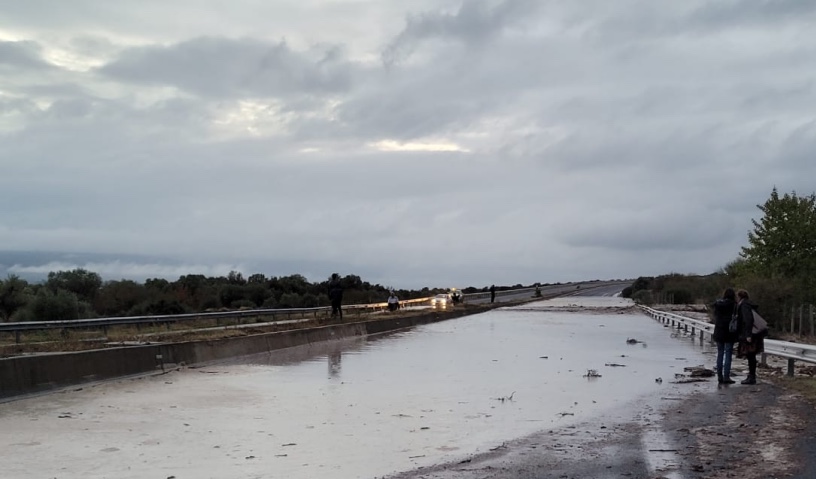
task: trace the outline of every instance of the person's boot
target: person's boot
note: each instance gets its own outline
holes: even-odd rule
[[[723,384],[724,382],[724,377],[722,373],[718,372],[717,375],[718,380],[718,384]]]
[[[724,376],[722,383],[727,384],[735,384],[735,381],[730,378],[730,376]]]
[[[746,379],[741,382],[741,384],[746,385],[755,385],[756,383],[756,379],[755,375],[753,375],[749,374]]]

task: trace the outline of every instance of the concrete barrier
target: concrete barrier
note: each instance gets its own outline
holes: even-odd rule
[[[0,359],[0,399],[41,392],[91,382],[118,378],[161,371],[166,365],[191,364],[222,360],[233,357],[267,352],[306,344],[381,333],[463,316],[484,311],[484,308],[472,309],[461,309],[448,312],[434,312],[415,316],[388,318],[362,322],[339,324],[221,339],[112,348],[88,351],[22,356]]]

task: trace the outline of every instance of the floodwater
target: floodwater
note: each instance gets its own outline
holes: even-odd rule
[[[0,404],[0,475],[4,478],[221,478],[370,478],[464,458],[537,431],[553,429],[611,414],[642,403],[643,397],[679,396],[690,388],[669,383],[684,366],[704,364],[704,346],[690,338],[674,337],[668,329],[646,316],[607,308],[599,312],[562,312],[553,306],[621,306],[626,302],[617,298],[572,298],[566,302],[543,302],[508,308],[378,336],[311,345],[138,379],[124,380]],[[644,343],[627,344],[627,338],[636,338]],[[593,369],[600,377],[584,377]]]

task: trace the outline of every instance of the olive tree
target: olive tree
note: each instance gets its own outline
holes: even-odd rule
[[[774,187],[769,199],[763,205],[756,205],[764,215],[758,220],[752,220],[753,228],[748,235],[748,246],[742,247],[741,255],[745,260],[745,267],[752,272],[768,278],[779,277],[811,281],[816,273],[816,196],[812,194],[808,196],[798,196],[795,192],[781,196]]]

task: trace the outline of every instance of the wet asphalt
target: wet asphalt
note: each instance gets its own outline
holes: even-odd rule
[[[751,462],[750,448],[729,449],[731,444],[770,444],[766,460],[774,474],[800,474],[801,479],[815,477],[803,454],[813,450],[813,441],[801,440],[812,432],[812,411],[771,385],[721,390],[713,383],[673,384],[672,377],[686,366],[710,363],[713,357],[709,346],[675,333],[622,305],[618,298],[580,297],[528,304],[372,337],[328,342],[174,371],[167,375],[112,382],[0,405],[0,450],[4,451],[3,478],[20,479],[45,477],[186,478],[470,478],[665,478],[732,477],[733,465]],[[573,312],[582,302],[601,309]],[[585,377],[589,369],[596,369],[601,377]],[[642,343],[626,344],[627,337],[637,337]],[[745,474],[737,477],[777,477]]]

